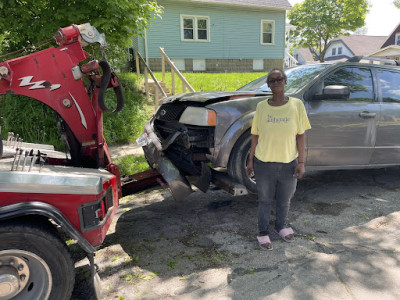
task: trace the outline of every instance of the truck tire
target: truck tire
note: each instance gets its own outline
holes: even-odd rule
[[[235,145],[231,153],[228,165],[228,173],[230,176],[241,184],[245,186],[250,193],[257,194],[256,183],[254,176],[250,178],[246,173],[245,169],[247,164],[251,143],[251,136],[250,131],[245,132],[238,140]]]
[[[1,238],[0,247],[0,299],[13,299],[17,300],[40,299],[66,300],[70,299],[74,285],[75,278],[74,267],[69,251],[66,245],[57,234],[54,228],[45,225],[32,223],[25,221],[17,221],[0,224],[0,234]]]

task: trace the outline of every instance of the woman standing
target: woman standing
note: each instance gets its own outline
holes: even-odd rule
[[[272,92],[272,98],[261,102],[257,106],[251,129],[252,137],[249,159],[246,171],[250,176],[254,171],[258,195],[258,226],[259,234],[257,238],[261,248],[265,250],[272,250],[272,245],[269,236],[269,225],[272,202],[276,200],[276,219],[274,229],[284,241],[291,243],[294,239],[294,231],[290,228],[286,228],[285,224],[289,209],[291,199],[296,189],[297,179],[302,177],[305,171],[305,131],[311,128],[303,103],[300,99],[285,96],[284,89],[287,82],[286,74],[280,69],[273,69],[268,73],[267,83]]]

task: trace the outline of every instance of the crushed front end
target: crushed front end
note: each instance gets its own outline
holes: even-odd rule
[[[146,157],[150,165],[159,171],[167,183],[174,198],[178,200],[185,198],[192,190],[188,178],[200,189],[205,192],[208,188],[211,181],[211,171],[208,165],[209,161],[207,157],[210,153],[210,149],[214,148],[214,134],[216,122],[216,115],[214,111],[204,107],[204,103],[196,102],[167,101],[159,108],[154,116],[146,125],[142,137],[138,139],[138,144],[142,146]]]

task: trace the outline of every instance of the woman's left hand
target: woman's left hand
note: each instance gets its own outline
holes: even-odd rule
[[[305,172],[305,168],[304,163],[298,163],[295,168],[294,172],[293,177],[296,177],[298,179],[302,178]]]

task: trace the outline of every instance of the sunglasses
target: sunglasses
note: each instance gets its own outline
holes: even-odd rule
[[[279,78],[271,79],[269,79],[268,78],[267,83],[271,84],[269,83],[281,82],[285,79],[282,77],[277,77]]]

